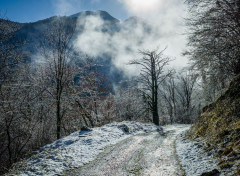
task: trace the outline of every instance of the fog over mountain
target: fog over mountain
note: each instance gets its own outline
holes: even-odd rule
[[[24,23],[18,32],[18,36],[26,39],[27,43],[26,48],[33,55],[35,59],[38,58],[38,51],[33,47],[41,37],[49,24],[57,18],[62,18],[67,21],[76,25],[76,32],[73,41],[75,50],[82,53],[84,55],[100,60],[105,60],[110,66],[109,70],[116,69],[128,76],[134,75],[136,72],[136,67],[126,65],[131,60],[141,57],[139,54],[139,50],[166,49],[165,53],[173,60],[170,64],[170,67],[181,68],[186,66],[187,60],[181,54],[186,43],[185,36],[183,35],[185,27],[183,22],[184,10],[183,3],[179,3],[179,0],[174,0],[174,2],[161,4],[161,8],[153,9],[153,13],[147,15],[143,10],[141,14],[135,9],[128,9],[133,16],[123,21],[118,20],[105,11],[84,11],[68,16],[56,16],[52,17],[32,23]],[[170,6],[172,7],[170,10],[166,11],[162,9]],[[126,6],[130,4],[127,3]]]
[[[122,4],[128,14],[129,18],[125,20],[121,20],[118,25],[113,25],[111,29],[118,29],[114,33],[110,35],[106,32],[102,33],[97,29],[95,27],[104,23],[101,18],[93,18],[91,17],[84,20],[85,27],[84,35],[79,36],[77,41],[77,47],[82,42],[83,38],[85,43],[92,41],[92,37],[96,37],[94,43],[90,42],[92,47],[98,50],[89,49],[87,45],[81,45],[80,49],[91,54],[102,53],[103,51],[110,50],[110,54],[114,60],[115,65],[120,68],[122,68],[129,73],[134,73],[136,69],[129,69],[125,64],[131,59],[138,57],[138,50],[150,50],[158,48],[163,49],[167,47],[165,54],[175,60],[170,65],[179,69],[187,65],[187,60],[182,54],[187,42],[185,33],[187,29],[184,20],[187,16],[186,4],[185,1],[179,0],[164,1],[162,0],[116,0],[121,4]],[[81,2],[74,0],[54,0],[56,12],[61,15],[65,15],[77,10],[76,8],[82,6]],[[101,2],[98,0],[90,0],[92,4],[99,3]],[[83,22],[79,19],[78,24],[83,25]],[[87,33],[89,37],[85,35]],[[151,30],[146,30],[147,28]]]

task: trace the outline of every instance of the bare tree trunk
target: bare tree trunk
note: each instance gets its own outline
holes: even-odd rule
[[[153,112],[153,123],[157,125],[159,125],[159,121],[158,106],[158,85],[156,77],[156,75],[154,75],[154,97]],[[155,69],[154,70],[155,72]]]
[[[169,57],[163,57],[162,55],[164,50],[160,51],[162,52],[157,53],[157,51],[148,51],[140,52],[143,56],[143,58],[138,60],[133,60],[130,64],[140,65],[142,67],[139,79],[138,81],[142,87],[140,91],[144,94],[144,96],[146,99],[149,106],[148,108],[151,110],[153,121],[154,124],[159,125],[158,103],[158,90],[159,84],[161,84],[165,78],[169,76],[170,72],[166,74],[165,73],[163,69],[167,65],[169,61]]]
[[[57,124],[57,139],[60,139],[61,135],[61,112],[60,114],[61,110],[61,107],[60,100],[57,100],[57,110],[56,114]]]
[[[9,156],[8,160],[9,158],[9,163],[11,166],[12,162],[12,157],[11,142],[11,137],[10,132],[9,125],[6,126],[7,130],[6,128],[7,135],[7,139],[8,143],[7,141],[7,147]]]

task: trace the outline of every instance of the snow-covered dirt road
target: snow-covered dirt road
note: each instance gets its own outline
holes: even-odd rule
[[[176,124],[162,127],[149,123],[142,123],[131,121],[108,123],[101,127],[93,128],[89,131],[78,131],[71,134],[41,148],[41,150],[31,157],[16,164],[11,171],[6,175],[33,176],[37,176],[41,175],[48,176],[55,176],[59,175],[72,176],[129,176],[133,175],[148,176],[176,176],[183,175],[190,176],[223,175],[230,176],[234,175],[228,170],[223,172],[218,166],[218,161],[211,152],[207,153],[203,150],[204,141],[189,140],[184,135],[190,126]]]
[[[41,175],[46,176],[55,176],[59,175],[72,176],[149,176],[178,176],[182,175],[191,176],[219,175],[230,176],[234,175],[229,170],[223,171],[217,166],[218,160],[210,153],[206,153],[202,147],[204,143],[200,141],[192,141],[186,138],[184,134],[191,127],[188,125],[180,125],[178,124],[162,127],[149,123],[142,123],[131,121],[124,121],[122,122],[116,122],[92,129],[87,131],[85,130],[75,132],[41,148],[41,150],[31,157],[16,163],[7,175],[10,176],[37,176]]]
[[[183,174],[176,159],[175,146],[175,142],[176,136],[182,132],[187,130],[190,126],[182,125],[176,125],[172,126],[168,126],[164,127],[163,133],[155,132],[140,134],[135,135],[125,139],[114,145],[108,146],[102,153],[98,155],[97,159],[83,166],[76,169],[65,171],[63,175],[70,176],[74,176],[78,175],[85,176],[128,176],[132,175],[161,176],[177,176]]]

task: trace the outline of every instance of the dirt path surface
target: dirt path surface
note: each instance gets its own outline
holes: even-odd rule
[[[175,157],[174,149],[174,145],[176,137],[179,133],[188,129],[188,126],[179,125],[170,126],[164,127],[164,133],[160,134],[156,132],[143,135],[139,135],[133,136],[124,140],[113,146],[106,148],[104,152],[99,155],[97,159],[79,168],[65,172],[65,176],[131,176],[135,175],[158,176],[175,176],[182,175],[181,169],[179,167]]]

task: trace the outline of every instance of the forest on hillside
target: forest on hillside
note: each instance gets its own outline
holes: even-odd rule
[[[28,41],[17,34],[23,25],[9,20],[2,14],[0,21],[0,174],[5,172],[16,162],[25,157],[32,155],[33,151],[37,150],[41,147],[85,127],[96,127],[116,121],[124,120],[146,122],[152,122],[157,125],[162,125],[178,123],[189,124],[194,123],[202,111],[203,107],[213,102],[226,91],[230,83],[240,72],[240,0],[200,0],[187,2],[190,17],[186,20],[188,40],[188,46],[182,54],[190,59],[187,67],[180,70],[169,67],[170,62],[175,60],[165,54],[165,49],[145,50],[139,51],[140,57],[132,59],[126,66],[136,66],[138,75],[123,78],[117,83],[110,80],[108,75],[102,72],[102,65],[94,58],[76,50],[73,41],[76,34],[77,26],[69,17],[57,17],[48,23],[46,28],[33,46],[41,59],[36,60],[27,46]]]

